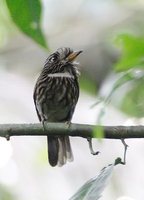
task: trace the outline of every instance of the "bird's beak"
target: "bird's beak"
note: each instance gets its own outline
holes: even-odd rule
[[[73,53],[69,54],[67,58],[69,62],[74,61],[79,54],[83,52],[82,50],[78,51],[74,51]]]

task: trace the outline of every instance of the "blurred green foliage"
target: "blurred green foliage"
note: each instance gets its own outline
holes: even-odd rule
[[[122,48],[122,52],[121,57],[117,64],[115,66],[115,70],[118,72],[123,72],[124,74],[117,82],[113,87],[113,88],[110,95],[111,96],[115,90],[116,89],[131,80],[132,80],[131,87],[127,91],[121,102],[121,104],[119,107],[123,112],[133,117],[143,117],[144,115],[144,100],[143,102],[144,96],[144,91],[143,89],[144,83],[144,37],[142,36],[138,36],[130,34],[131,33],[127,34],[119,34],[116,40],[116,44],[120,44]],[[137,75],[137,71],[138,73],[140,75]]]
[[[93,128],[93,136],[98,139],[99,139],[100,142],[103,137],[104,139],[104,130],[102,126],[96,125],[98,126],[95,126],[94,130]],[[103,114],[105,113],[101,112],[105,109],[102,109],[100,113],[99,119],[101,119]],[[97,121],[97,124],[101,124],[101,122],[99,121]]]
[[[114,67],[114,69],[119,77],[112,86],[112,87],[108,95],[100,99],[101,100],[95,104],[103,102],[103,106],[98,116],[97,120],[98,124],[102,124],[102,118],[105,112],[106,105],[113,101],[113,95],[114,97],[116,91],[118,91],[121,86],[123,86],[129,83],[130,84],[123,88],[125,88],[125,92],[123,97],[123,95],[118,97],[118,101],[121,102],[115,105],[120,109],[120,110],[126,114],[127,114],[132,117],[144,117],[144,92],[143,88],[144,84],[144,37],[142,36],[137,36],[133,34],[133,36],[131,33],[119,34],[116,39],[116,45],[117,45],[121,47],[121,56],[120,58]],[[95,135],[97,134],[95,131]]]
[[[6,2],[5,0],[1,0],[0,3],[0,48],[2,48],[7,42],[7,38],[11,36],[9,35],[12,35],[14,31],[13,25],[11,23],[8,10],[7,7]]]
[[[5,187],[2,185],[0,185],[0,200],[16,200],[17,198],[11,193],[9,189],[7,191],[6,187]]]
[[[132,68],[140,67],[144,67],[144,37],[142,36],[135,36],[131,34],[121,34],[117,36],[116,40],[116,44],[120,45],[122,49],[122,52],[121,57],[118,63],[116,64],[115,69],[117,71],[125,71]]]
[[[135,83],[133,86],[127,93],[123,99],[121,106],[122,111],[131,116],[138,117],[144,117],[144,79],[142,80],[141,80]]]
[[[41,1],[39,0],[6,0],[7,5],[12,19],[13,21],[20,30],[25,34],[31,38],[37,43],[41,45],[42,47],[47,48],[47,44],[43,33],[41,27],[41,18],[42,8]]]

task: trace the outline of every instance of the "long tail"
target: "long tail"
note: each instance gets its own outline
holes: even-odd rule
[[[48,147],[48,157],[50,165],[54,167],[55,166],[57,165],[58,159],[58,155],[59,147],[58,138],[56,137],[54,137],[50,136],[52,137],[47,137]]]
[[[63,166],[68,160],[69,162],[73,161],[73,156],[71,147],[69,138],[68,136],[60,137],[54,137],[50,136],[49,138],[48,136],[48,153],[49,161],[50,165],[54,167],[54,166],[58,165],[59,166]]]

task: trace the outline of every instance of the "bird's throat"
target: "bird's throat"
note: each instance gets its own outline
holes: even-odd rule
[[[57,72],[59,73],[52,73],[48,74],[48,77],[54,77],[52,78],[56,77],[58,77],[65,78],[63,77],[69,78],[73,78],[75,77],[68,72],[61,72],[63,73]]]

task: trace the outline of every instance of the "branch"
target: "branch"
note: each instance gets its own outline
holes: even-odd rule
[[[94,137],[93,130],[96,129],[102,129],[104,134],[104,138],[108,139],[112,139],[139,138],[144,138],[144,126],[98,126],[92,125],[76,124],[72,124],[69,126],[65,123],[49,123],[45,124],[45,131],[41,123],[36,123],[38,124],[1,124],[0,127],[0,137],[4,137],[8,139],[12,136],[41,136],[60,135],[67,135],[77,137],[92,138],[96,138],[96,134]]]

